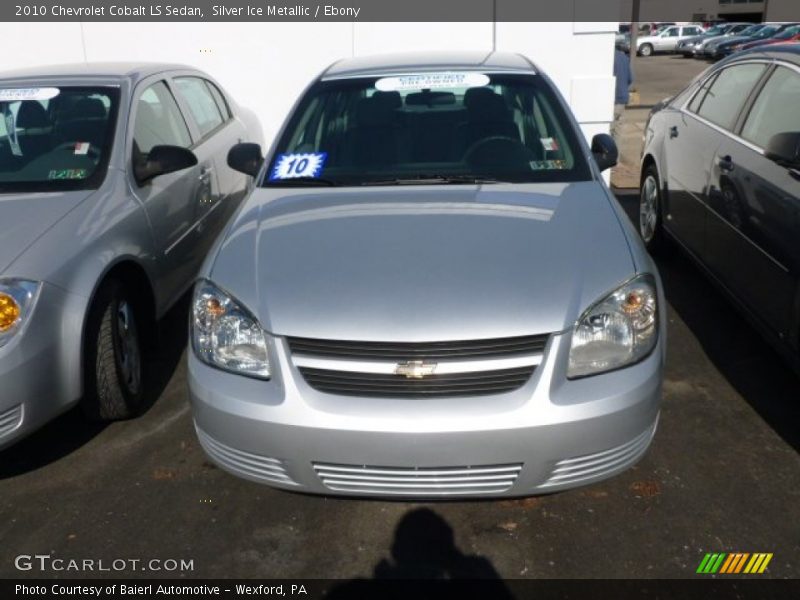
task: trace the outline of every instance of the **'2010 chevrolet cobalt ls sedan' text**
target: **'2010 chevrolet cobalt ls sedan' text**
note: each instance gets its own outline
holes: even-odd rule
[[[208,258],[193,296],[189,382],[197,435],[207,454],[221,467],[241,477],[287,489],[324,494],[419,497],[530,495],[587,484],[617,474],[637,461],[649,447],[658,419],[665,347],[662,291],[656,268],[602,179],[601,171],[616,163],[616,146],[605,133],[595,137],[590,150],[553,83],[523,56],[463,54],[356,58],[331,65],[304,93],[263,161],[259,146],[236,145],[227,156],[230,166],[258,176],[258,184]]]

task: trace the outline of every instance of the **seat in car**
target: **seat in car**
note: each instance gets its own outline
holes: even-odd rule
[[[362,98],[356,106],[355,115],[356,124],[351,138],[351,146],[348,152],[355,166],[364,167],[384,166],[397,162],[399,126],[397,109],[403,104],[399,92],[394,91],[384,92],[377,91],[369,98]]]
[[[509,137],[516,140],[520,139],[519,129],[515,123],[511,112],[502,96],[485,87],[471,88],[466,91],[463,102],[467,113],[467,120],[462,126],[462,136],[465,150],[480,140],[495,136]]]
[[[53,143],[51,123],[47,111],[42,104],[37,101],[26,101],[21,103],[16,119],[16,128],[22,130],[18,135],[18,142],[25,161],[40,156],[52,148]]]

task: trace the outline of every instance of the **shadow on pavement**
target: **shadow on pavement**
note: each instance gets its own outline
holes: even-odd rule
[[[107,427],[107,423],[91,422],[84,417],[79,406],[63,414],[20,442],[0,452],[0,480],[25,473],[47,465],[75,451],[89,442]],[[147,359],[146,369],[147,389],[140,415],[149,411],[163,392],[179,364],[188,337],[188,313],[191,294],[186,294],[158,323],[159,334],[157,344]]]
[[[744,318],[735,307],[687,255],[676,248],[668,257],[656,259],[662,278],[667,301],[692,332],[713,364],[733,387],[784,441],[800,453],[800,401],[800,378],[783,359]],[[638,217],[638,190],[615,190],[616,196],[631,219],[635,221]]]
[[[414,598],[427,597],[424,592],[435,591],[436,597],[450,598],[459,596],[458,591],[468,591],[469,580],[483,579],[482,591],[494,600],[511,600],[513,595],[488,559],[482,556],[464,554],[455,546],[453,529],[442,517],[429,508],[417,508],[406,513],[397,525],[389,557],[381,559],[373,569],[373,579],[354,579],[335,586],[326,596],[326,600],[345,600],[375,598]],[[433,588],[427,587],[432,580],[440,583]],[[385,580],[394,580],[391,585],[386,585]]]

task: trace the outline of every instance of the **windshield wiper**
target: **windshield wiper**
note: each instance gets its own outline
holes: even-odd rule
[[[268,180],[263,183],[264,186],[277,187],[306,186],[336,186],[340,184],[330,179],[315,177],[309,177],[297,177],[282,179]]]
[[[472,175],[435,175],[423,175],[415,177],[404,178],[400,177],[381,180],[367,180],[360,183],[363,186],[413,185],[446,185],[469,184],[479,184],[477,185],[489,184],[506,183],[495,178],[487,177],[480,177]]]

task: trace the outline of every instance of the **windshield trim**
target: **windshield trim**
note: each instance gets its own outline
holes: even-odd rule
[[[55,84],[51,85],[62,90],[68,88],[72,91],[101,91],[108,95],[111,104],[109,109],[106,136],[101,151],[101,157],[93,173],[87,179],[64,179],[33,181],[0,181],[0,194],[21,193],[77,191],[98,189],[103,183],[107,175],[116,136],[121,94],[119,85],[105,84],[90,85]],[[20,87],[10,82],[1,82],[0,87]]]

